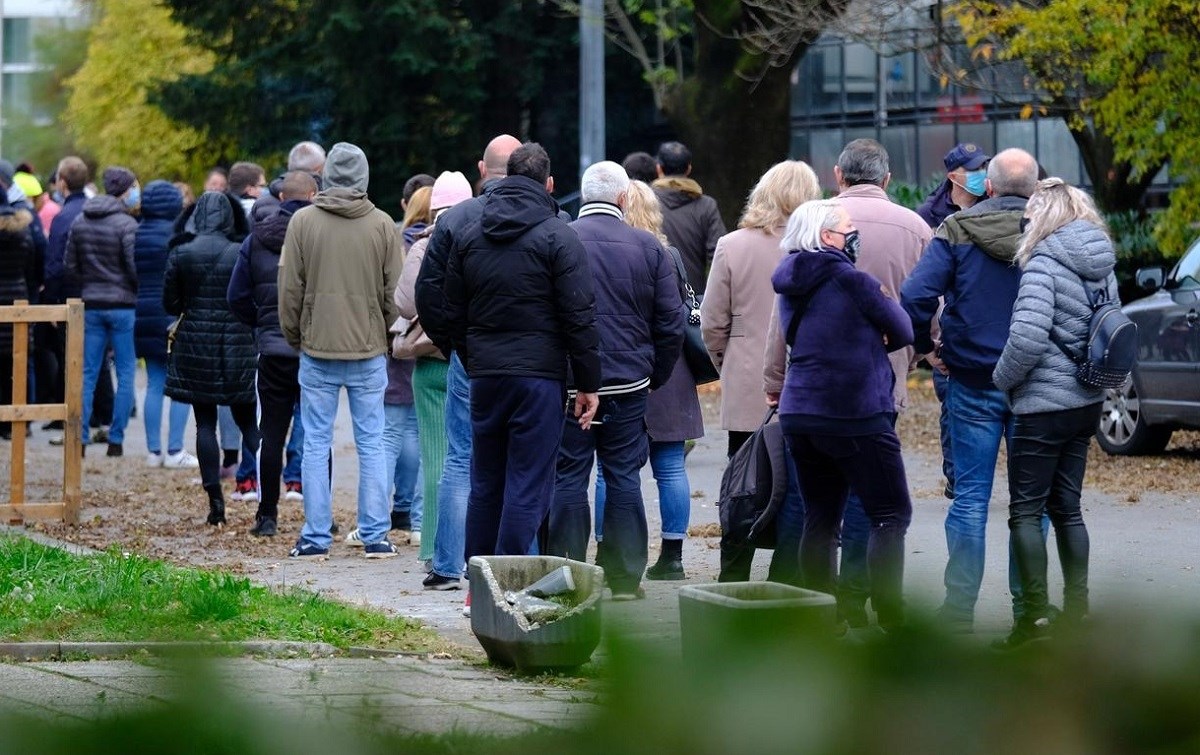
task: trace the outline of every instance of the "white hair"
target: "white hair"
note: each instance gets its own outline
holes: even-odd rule
[[[616,204],[619,195],[628,192],[630,180],[625,170],[620,164],[610,161],[602,161],[592,165],[584,171],[581,181],[581,201],[584,203],[600,201]]]
[[[295,145],[289,152],[287,167],[289,171],[303,171],[311,173],[321,173],[326,160],[326,151],[318,144],[311,141],[303,141]]]
[[[821,230],[837,228],[846,211],[836,199],[810,200],[802,204],[792,212],[780,243],[780,248],[785,254],[795,250],[814,252],[822,249]]]

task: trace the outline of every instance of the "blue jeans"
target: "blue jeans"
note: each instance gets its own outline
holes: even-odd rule
[[[235,479],[239,482],[249,479],[257,479],[257,449],[253,447],[246,441],[233,418],[231,411],[228,406],[220,405],[218,409],[218,424],[220,433],[221,449],[227,451],[240,450],[240,455],[238,467],[235,473]]]
[[[392,511],[410,514],[410,531],[421,532],[423,505],[423,481],[420,458],[416,412],[413,404],[384,404],[385,418],[384,442],[389,461],[388,468],[394,471],[393,482]]]
[[[134,387],[136,368],[134,340],[135,309],[130,308],[115,309],[85,309],[85,315],[82,424],[82,442],[87,445],[90,433],[88,429],[93,407],[95,389],[108,347],[112,347],[114,364],[117,375],[117,388],[114,398],[112,421],[109,430],[109,444],[123,444],[124,434],[134,403]]]
[[[942,455],[942,467],[947,489],[953,498],[955,484],[955,477],[954,464],[951,441],[949,413],[946,402],[951,378],[935,370],[932,377],[935,394],[940,404],[939,424]]]
[[[437,494],[437,519],[433,551],[433,572],[446,578],[460,578],[464,572],[467,510],[471,489],[471,467],[473,442],[471,412],[471,388],[469,380],[457,353],[452,353],[448,366],[445,411],[446,454]],[[422,546],[427,542],[423,537]]]
[[[594,459],[599,458],[606,486],[604,527],[607,537],[602,546],[607,581],[616,593],[636,591],[646,567],[648,534],[639,472],[649,456],[649,442],[645,422],[646,390],[635,393],[601,397],[595,423],[590,430],[582,430],[573,416],[567,415],[560,420],[563,430],[558,456],[553,499],[549,519],[548,554],[584,561],[591,527],[587,486]]]
[[[666,540],[681,540],[686,538],[690,514],[690,486],[684,461],[685,442],[660,442],[650,441],[649,460],[658,487],[661,524],[661,539]],[[595,538],[597,542],[603,541],[603,515],[605,506],[606,490],[603,472],[599,460],[595,488],[594,518]]]
[[[946,595],[941,611],[942,617],[955,622],[972,622],[985,567],[986,527],[999,447],[1002,437],[1007,445],[1011,442],[1014,420],[1003,392],[997,389],[977,389],[951,379],[945,405],[949,417],[951,441],[954,452],[954,499],[947,513],[945,528],[949,556],[944,576]],[[1010,558],[1010,585],[1017,605],[1020,586],[1014,575]]]
[[[302,466],[305,521],[298,544],[326,548],[330,546],[332,519],[331,485],[327,464],[333,441],[333,427],[337,415],[340,390],[346,388],[359,464],[358,505],[357,529],[364,544],[375,544],[384,540],[390,528],[390,475],[383,440],[385,422],[383,396],[387,383],[386,357],[382,355],[361,360],[323,360],[302,353],[300,360],[301,409],[305,428],[304,457]]]
[[[286,464],[282,472],[282,478],[285,483],[295,482],[300,483],[302,478],[301,468],[303,455],[304,430],[300,405],[298,401],[294,408],[290,434],[286,448]]]
[[[147,388],[144,402],[143,411],[147,448],[150,454],[162,454],[162,412],[167,368],[166,361],[148,358],[145,361],[147,373]],[[184,446],[184,435],[191,405],[172,399],[169,411],[167,453],[172,454],[180,453]]]

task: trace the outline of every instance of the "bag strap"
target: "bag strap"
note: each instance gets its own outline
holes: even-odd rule
[[[1087,298],[1090,311],[1089,320],[1090,329],[1090,319],[1100,307],[1109,302],[1108,285],[1108,279],[1102,282],[1101,287],[1096,289],[1090,289],[1082,277],[1078,276]],[[1084,363],[1087,359],[1087,338],[1085,337],[1084,353],[1077,356],[1068,349],[1065,343],[1056,333],[1052,322],[1049,334],[1050,341],[1073,363],[1077,365]]]
[[[684,300],[690,309],[694,310],[699,308],[700,304],[693,289],[688,281],[685,269],[682,260],[680,252],[673,245],[665,245],[666,249],[673,259],[679,279]]]

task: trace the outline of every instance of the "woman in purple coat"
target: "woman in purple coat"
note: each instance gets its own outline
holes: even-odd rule
[[[682,562],[682,543],[686,537],[690,515],[691,491],[685,467],[685,442],[704,436],[703,419],[694,380],[681,352],[669,380],[650,394],[647,400],[645,419],[650,440],[649,460],[658,488],[662,535],[662,544],[658,560],[646,570],[646,578],[652,580],[681,580],[686,578]],[[624,216],[630,226],[653,233],[668,251],[672,251],[662,230],[662,215],[656,195],[648,185],[640,181],[631,181]],[[595,501],[595,530],[597,542],[602,542],[605,493],[604,476],[598,472]],[[683,306],[682,281],[680,305]]]
[[[858,232],[837,200],[808,201],[793,212],[780,245],[786,254],[771,279],[779,298],[780,320],[791,352],[779,404],[780,419],[796,469],[806,509],[800,556],[804,586],[836,595],[836,555],[838,534],[849,492],[853,491],[861,499],[871,524],[868,549],[871,600],[881,627],[890,630],[903,622],[902,588],[905,534],[911,518],[911,505],[899,441],[894,430],[893,370],[886,354],[913,343],[912,322],[876,279],[853,266],[858,250]]]

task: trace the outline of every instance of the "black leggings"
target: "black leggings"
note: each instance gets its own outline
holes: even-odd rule
[[[196,446],[202,482],[206,488],[220,484],[220,474],[221,452],[217,438],[217,429],[218,417],[216,404],[193,403],[193,409],[196,421]],[[254,449],[257,453],[259,442],[255,402],[230,405],[232,416],[243,436],[243,446]]]

